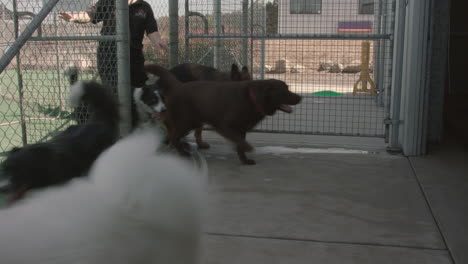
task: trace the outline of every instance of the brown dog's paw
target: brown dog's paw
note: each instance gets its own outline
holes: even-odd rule
[[[210,147],[210,145],[209,144],[205,142],[202,142],[197,144],[199,149],[209,149]]]

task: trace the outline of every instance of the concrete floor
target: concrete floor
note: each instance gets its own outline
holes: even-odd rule
[[[352,96],[348,96],[330,97],[319,96],[309,97],[304,97],[300,104],[293,107],[294,109],[293,113],[289,114],[278,111],[274,116],[266,118],[255,128],[261,130],[270,131],[274,130],[293,133],[322,134],[356,135],[379,136],[383,137],[384,133],[385,108],[376,104],[375,97],[362,95]]]
[[[286,263],[419,263],[437,264],[454,263],[446,243],[454,248],[463,246],[467,236],[455,243],[458,229],[452,227],[452,232],[442,235],[439,222],[447,221],[442,226],[443,231],[449,230],[452,224],[463,228],[463,222],[447,217],[434,217],[434,213],[446,214],[453,209],[444,206],[447,189],[439,190],[431,180],[422,175],[424,170],[434,177],[428,164],[435,164],[431,159],[417,158],[413,159],[378,151],[343,154],[329,153],[323,148],[317,153],[306,153],[305,149],[292,153],[297,144],[288,141],[289,153],[275,154],[266,152],[264,146],[271,145],[266,141],[253,142],[258,151],[249,155],[257,161],[256,166],[242,166],[229,146],[206,136],[213,146],[211,150],[203,151],[207,157],[210,169],[210,195],[212,199],[210,216],[205,228],[204,245],[204,263],[210,264],[251,263],[259,264]],[[435,194],[429,200],[439,205],[437,210],[428,205],[426,192]],[[461,261],[466,257],[464,249],[457,248]],[[460,196],[464,189],[467,194],[465,187],[459,186]],[[420,180],[425,187],[421,189]],[[457,192],[451,195],[456,198]]]
[[[443,145],[431,150],[431,154],[424,157],[418,157],[410,158],[412,165],[433,212],[435,218],[439,225],[448,247],[453,256],[454,262],[458,264],[468,263],[468,157],[468,150],[460,146],[457,142],[449,141]]]

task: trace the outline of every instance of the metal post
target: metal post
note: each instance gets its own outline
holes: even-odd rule
[[[261,42],[261,54],[260,73],[260,79],[263,80],[265,76],[265,39],[262,39]],[[263,25],[262,26],[263,32],[261,33],[266,34],[267,27],[266,22],[266,7],[263,1],[262,4],[262,21]]]
[[[254,1],[252,0],[250,2],[251,7],[250,10],[251,11],[250,14],[250,36],[252,36],[254,31],[254,26],[255,22],[254,17],[254,8],[255,10]],[[250,37],[250,43],[251,47],[250,52],[250,68],[253,69],[254,61],[253,63],[254,56],[253,51],[254,53],[253,43],[254,45],[254,38],[252,37]]]
[[[20,120],[22,136],[22,141],[23,145],[27,145],[27,139],[25,115],[23,100],[23,81],[21,67],[21,56],[20,51],[17,52],[16,61],[17,78],[18,84],[18,94],[19,98],[18,101],[20,112]],[[14,28],[15,40],[17,40],[19,36],[19,24],[17,6],[17,0],[13,0],[13,10]]]
[[[340,34],[273,34],[255,35],[247,34],[249,35],[239,34],[224,34],[219,37],[222,39],[233,39],[252,38],[256,40],[263,39],[270,40],[277,39],[281,39],[310,40],[314,39],[325,40],[363,40],[367,41],[372,40],[381,40],[379,39],[387,40],[391,40],[393,36],[392,34],[352,34],[348,35]],[[191,34],[191,33],[187,35],[191,38],[203,38],[212,39],[214,35],[210,34]],[[42,37],[41,40],[46,39],[52,39]],[[76,39],[76,37],[73,38]]]
[[[426,152],[427,126],[427,116],[429,87],[428,76],[428,65],[430,65],[430,52],[431,40],[429,39],[430,27],[430,1],[422,0],[416,0],[412,1],[408,1],[406,13],[405,37],[403,61],[402,80],[402,93],[401,118],[404,122],[400,127],[400,139],[404,155],[411,156],[421,155]]]
[[[120,130],[121,136],[125,136],[131,131],[131,90],[130,71],[129,38],[129,23],[128,0],[116,0],[116,29],[117,51],[117,59],[118,81],[117,85],[118,91],[118,95],[121,109],[120,110],[121,117]]]
[[[242,3],[242,31],[244,35],[248,35],[248,25],[249,21],[248,12],[248,4],[249,6],[248,0],[243,0]],[[242,63],[244,66],[248,64],[248,39],[243,37],[242,42]]]
[[[36,16],[32,20],[21,34],[15,41],[12,45],[5,53],[0,59],[0,74],[6,68],[14,57],[15,57],[26,42],[32,35],[41,25],[42,22],[59,1],[60,0],[49,0],[42,8]]]
[[[214,55],[213,64],[214,68],[218,69],[220,67],[221,57],[220,59],[221,51],[221,41],[220,37],[221,31],[221,23],[222,25],[221,16],[221,0],[213,0],[214,11],[215,27],[215,31],[216,37],[214,49]]]
[[[169,1],[169,5],[170,33],[170,54],[169,61],[170,67],[176,66],[178,64],[179,58],[179,41],[178,18],[178,0],[167,0]]]
[[[61,84],[62,76],[60,72],[60,65],[59,42],[57,41],[54,42],[55,49],[56,63],[57,68],[58,92],[59,100],[59,105],[60,113],[61,113],[63,109],[62,102],[63,97]],[[58,32],[57,17],[55,14],[53,17],[55,33],[55,36],[58,36]]]
[[[380,39],[379,44],[380,44],[379,51],[379,65],[378,80],[379,84],[378,85],[379,93],[377,97],[377,104],[380,106],[384,106],[384,92],[385,88],[384,84],[385,66],[385,60],[386,58],[385,53],[387,50],[387,46],[385,41]],[[380,26],[381,30],[381,33],[385,34],[387,31],[387,6],[384,2],[389,1],[380,0],[381,18]]]
[[[184,40],[185,44],[184,55],[184,60],[185,62],[189,62],[189,55],[190,43],[190,39],[188,36],[188,35],[190,31],[190,12],[189,8],[190,8],[189,4],[189,0],[185,0],[185,14],[184,18],[185,26],[185,36]]]
[[[374,62],[374,66],[375,74],[374,79],[377,83],[377,89],[379,93],[377,94],[376,101],[377,105],[383,106],[383,94],[382,92],[384,88],[383,86],[384,80],[383,76],[384,70],[384,59],[382,54],[385,49],[384,45],[383,40],[377,40],[374,47],[376,56],[375,55],[376,60]],[[384,7],[383,0],[379,0],[378,15],[378,34],[382,34],[382,33],[386,32],[385,25],[385,12]]]
[[[392,87],[390,113],[389,119],[397,121],[400,120],[401,93],[403,68],[403,60],[405,36],[406,12],[406,0],[397,0],[395,15],[396,19],[394,33],[395,31],[394,43],[393,62]],[[390,126],[389,131],[389,150],[397,150],[401,149],[399,139],[399,126],[397,122],[393,125],[386,125]]]
[[[392,91],[392,77],[393,73],[392,64],[394,41],[394,37],[390,40],[383,40],[386,45],[385,54],[389,54],[385,56],[385,73],[387,73],[384,84],[385,89],[384,98],[384,106],[385,116],[386,120],[390,120],[391,114],[391,105],[392,99],[391,95]],[[386,27],[386,32],[394,32],[395,25],[396,21],[396,10],[397,0],[387,0],[387,14],[389,21]],[[387,145],[389,142],[389,125],[385,123],[384,130],[384,141]]]

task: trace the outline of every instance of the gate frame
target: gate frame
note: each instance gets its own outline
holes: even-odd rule
[[[269,34],[264,30],[262,35],[254,34],[252,28],[249,35],[245,30],[245,26],[246,17],[242,18],[243,26],[243,34],[224,34],[217,30],[214,34],[209,34],[205,24],[205,34],[191,34],[189,28],[189,20],[191,15],[204,16],[198,13],[190,11],[189,0],[185,0],[185,26],[186,24],[185,36],[186,60],[188,57],[188,52],[190,44],[190,39],[203,38],[216,40],[215,51],[215,55],[221,39],[242,39],[244,49],[246,41],[250,39],[251,43],[255,40],[261,40],[264,48],[264,41],[269,39],[288,40],[286,39],[305,40],[363,40],[374,41],[376,48],[375,52],[379,49],[384,50],[387,57],[381,58],[381,52],[376,56],[377,60],[374,65],[374,75],[378,76],[378,81],[377,88],[380,93],[375,97],[376,103],[384,106],[384,119],[381,121],[384,128],[382,135],[373,135],[346,133],[318,132],[303,133],[299,132],[296,133],[289,131],[285,133],[293,134],[330,135],[369,137],[384,137],[385,143],[389,143],[390,131],[398,129],[400,122],[393,120],[391,112],[394,107],[400,103],[393,103],[395,98],[399,101],[399,98],[395,97],[392,88],[394,84],[393,77],[393,71],[395,67],[394,61],[395,57],[394,37],[396,24],[400,24],[402,19],[397,17],[396,10],[397,2],[405,1],[407,0],[380,0],[375,4],[379,5],[377,34],[354,34],[350,35],[330,34]],[[221,8],[221,0],[212,0],[216,11],[215,28],[221,28],[221,19],[218,14]],[[262,130],[254,129],[255,132],[284,133],[286,131],[274,130],[270,130],[266,131]],[[261,59],[261,79],[264,79],[265,60]],[[242,5],[243,15],[247,9],[248,0],[242,0]],[[389,81],[385,82],[385,70],[389,73]],[[218,58],[219,57],[214,55],[214,64],[216,68]],[[250,0],[251,6],[253,6],[253,0]],[[389,59],[392,63],[386,64]],[[264,50],[262,50],[262,56],[264,56]],[[249,59],[253,59],[252,53]],[[266,21],[266,14],[263,19]],[[387,21],[389,16],[390,22]]]

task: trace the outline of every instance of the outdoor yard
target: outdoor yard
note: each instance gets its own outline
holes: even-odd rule
[[[23,110],[26,129],[26,136],[29,143],[40,141],[47,138],[65,128],[70,121],[70,110],[66,105],[66,99],[68,95],[68,81],[61,76],[62,72],[52,71],[26,70],[22,72],[23,80]],[[0,74],[0,134],[2,137],[0,144],[0,160],[5,152],[15,146],[22,146],[21,110],[19,104],[18,80],[16,71],[12,70],[8,70]]]

